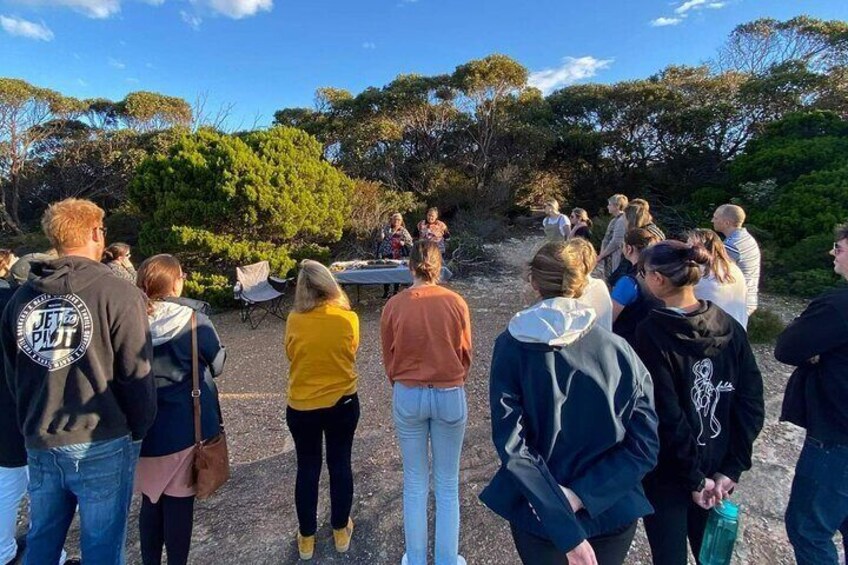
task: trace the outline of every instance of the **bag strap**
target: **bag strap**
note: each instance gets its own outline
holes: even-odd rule
[[[197,332],[196,313],[192,311],[191,320],[192,363],[192,390],[191,395],[193,399],[194,427],[195,444],[198,445],[202,443],[201,423],[200,387],[199,376],[198,347],[197,340]]]

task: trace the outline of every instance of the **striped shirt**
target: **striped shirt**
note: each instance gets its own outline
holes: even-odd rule
[[[737,263],[745,278],[747,289],[747,309],[749,316],[756,310],[758,303],[758,288],[760,275],[761,257],[759,246],[756,241],[745,228],[739,228],[725,239],[725,247],[731,259]]]

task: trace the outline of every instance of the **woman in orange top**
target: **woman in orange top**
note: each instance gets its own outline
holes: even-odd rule
[[[390,299],[382,313],[381,328],[384,364],[393,388],[393,417],[402,453],[404,473],[404,491],[403,498],[406,553],[402,563],[410,565],[425,565],[428,545],[427,520],[427,498],[429,490],[429,453],[431,449],[436,507],[435,563],[464,565],[465,561],[458,553],[459,523],[458,479],[460,454],[467,420],[467,410],[464,386],[471,360],[471,333],[469,309],[461,296],[438,285],[443,260],[437,244],[431,241],[417,241],[410,254],[410,268],[415,283],[411,287]]]

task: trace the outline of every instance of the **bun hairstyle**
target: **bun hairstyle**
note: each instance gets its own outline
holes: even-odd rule
[[[131,248],[127,243],[113,243],[104,250],[102,260],[105,264],[119,259],[130,254]]]
[[[145,260],[138,269],[136,284],[144,293],[148,300],[147,310],[149,316],[153,311],[153,302],[170,296],[177,280],[181,279],[182,271],[180,263],[172,254],[159,254]]]
[[[427,240],[420,240],[414,243],[410,254],[409,265],[415,277],[429,283],[435,284],[439,282],[441,274],[442,264],[442,256],[438,246],[435,242]]]
[[[588,281],[589,271],[587,257],[590,253],[586,247],[592,246],[580,238],[564,242],[553,242],[543,245],[537,252],[529,264],[529,276],[534,286],[544,300],[558,297],[573,298],[578,298],[582,295]]]
[[[586,210],[582,208],[574,208],[572,211],[572,215],[578,220],[584,222],[590,229],[592,226],[592,220],[590,219]]]
[[[722,284],[732,283],[736,282],[734,277],[731,272],[730,265],[731,260],[728,255],[724,244],[714,230],[706,229],[693,229],[685,234],[687,240],[704,246],[711,256],[711,261],[704,267],[703,276],[714,276],[717,281]]]
[[[692,245],[674,240],[665,240],[650,246],[641,253],[639,263],[639,269],[649,272],[657,272],[665,277],[676,287],[693,286],[699,282],[702,276],[702,266],[710,264],[712,257],[703,245],[697,244]]]

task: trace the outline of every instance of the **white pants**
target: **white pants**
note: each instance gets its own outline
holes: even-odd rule
[[[16,529],[17,513],[22,499],[26,491],[28,483],[28,474],[26,466],[12,468],[0,467],[0,565],[11,562],[17,554]],[[59,564],[62,565],[66,559],[66,555],[63,549]]]

